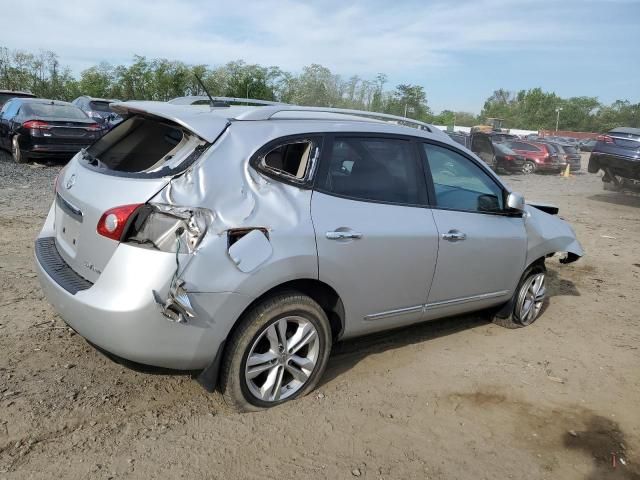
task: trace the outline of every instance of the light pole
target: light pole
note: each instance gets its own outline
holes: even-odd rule
[[[415,113],[415,108],[412,106],[408,106],[408,104],[405,104],[404,115],[405,118],[409,118],[407,116],[408,113]]]
[[[560,111],[564,110],[563,109],[562,107],[557,107],[555,110],[557,114],[556,122],[556,126],[555,130],[556,132],[557,133],[559,125],[559,121]]]

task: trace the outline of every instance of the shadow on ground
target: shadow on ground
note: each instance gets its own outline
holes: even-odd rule
[[[616,192],[604,193],[593,195],[587,198],[591,200],[617,205],[635,207],[640,207],[640,192],[624,191],[626,192]]]
[[[574,282],[565,278],[561,278],[556,270],[548,268],[546,281],[547,291],[547,298],[551,298],[557,296],[580,296],[581,294]]]
[[[488,314],[477,313],[472,315],[452,317],[428,322],[377,333],[351,340],[347,340],[334,345],[327,368],[318,386],[326,384],[348,371],[369,355],[396,349],[450,335],[485,324],[490,323]]]

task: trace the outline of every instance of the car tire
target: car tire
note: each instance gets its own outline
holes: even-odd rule
[[[535,173],[536,169],[536,163],[530,160],[527,160],[523,165],[522,169],[522,173],[525,174],[531,174]]]
[[[528,268],[523,274],[512,299],[509,303],[510,311],[504,316],[504,312],[500,312],[492,317],[492,322],[503,327],[511,329],[524,327],[532,324],[539,316],[543,309],[546,298],[546,269],[542,263],[538,263]]]
[[[19,145],[18,136],[16,135],[12,138],[11,147],[11,151],[13,160],[17,163],[26,163],[28,160],[27,156],[22,152]]]
[[[226,404],[239,411],[259,411],[305,395],[315,388],[325,369],[331,351],[332,339],[331,327],[326,314],[317,302],[303,294],[293,291],[278,294],[258,304],[245,314],[227,342],[222,362],[220,377],[220,389]]]

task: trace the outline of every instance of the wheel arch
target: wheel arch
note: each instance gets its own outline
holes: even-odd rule
[[[226,340],[231,337],[240,324],[242,320],[249,311],[261,302],[277,294],[289,291],[295,291],[308,296],[318,303],[327,315],[330,325],[333,340],[339,339],[342,335],[345,325],[345,311],[343,302],[336,290],[326,283],[317,279],[305,278],[301,278],[283,282],[268,289],[255,298],[252,302],[248,304],[234,322],[221,343],[211,363],[198,375],[197,380],[207,391],[213,392],[218,385],[220,365],[223,358],[226,353],[227,344]]]
[[[527,264],[524,268],[521,275],[518,279],[518,282],[514,288],[514,292],[512,296],[506,303],[501,306],[499,306],[497,311],[495,312],[495,316],[503,318],[507,317],[513,309],[516,298],[518,287],[524,275],[531,269],[538,266],[542,267],[546,271],[545,261],[547,256],[542,256]]]

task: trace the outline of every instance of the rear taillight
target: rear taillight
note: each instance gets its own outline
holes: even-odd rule
[[[108,238],[118,241],[120,241],[126,226],[129,220],[136,210],[144,204],[130,204],[113,208],[104,212],[99,221],[97,227],[97,233]]]
[[[31,121],[26,121],[22,126],[27,129],[47,129],[51,126],[46,122],[35,120],[29,120]]]
[[[85,127],[87,130],[92,131],[97,131],[101,129],[100,125],[96,123],[94,123]]]
[[[598,141],[609,144],[613,144],[614,142],[613,138],[607,135],[598,135],[600,136],[596,137],[596,141]]]

